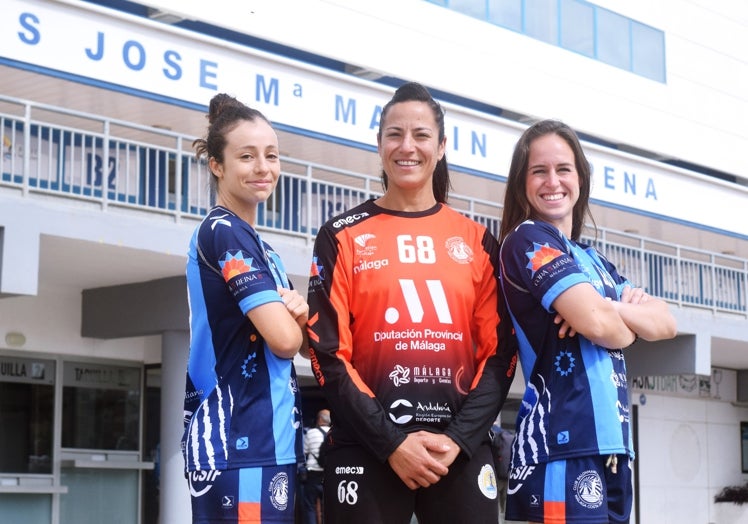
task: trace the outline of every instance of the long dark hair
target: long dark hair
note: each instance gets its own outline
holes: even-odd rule
[[[381,142],[382,126],[391,107],[398,103],[413,101],[425,102],[431,109],[438,127],[438,139],[440,144],[445,136],[444,111],[439,103],[435,101],[427,89],[421,84],[414,82],[408,82],[399,87],[391,98],[383,108],[381,115],[377,137]],[[440,160],[436,163],[432,179],[432,188],[436,202],[446,203],[451,185],[447,161],[445,153]],[[388,185],[387,173],[383,170],[381,175],[383,185],[386,192]]]
[[[571,148],[575,159],[575,167],[579,177],[579,196],[572,212],[572,223],[571,240],[579,241],[584,225],[585,218],[589,218],[594,226],[594,221],[589,208],[589,198],[591,186],[591,168],[582,148],[577,135],[569,126],[557,120],[543,120],[526,129],[516,144],[513,154],[505,192],[503,212],[500,231],[500,237],[501,241],[514,229],[525,220],[533,218],[535,213],[526,197],[526,184],[530,147],[533,141],[548,134],[555,134],[565,141]]]
[[[193,141],[193,145],[198,161],[202,156],[208,160],[213,157],[219,164],[224,162],[224,151],[227,142],[226,135],[230,132],[242,121],[251,121],[262,120],[272,126],[270,122],[260,111],[251,108],[230,95],[223,93],[219,93],[212,97],[209,106],[209,111],[206,116],[209,122],[206,138],[199,138]],[[215,194],[217,187],[217,178],[211,170],[210,186],[211,196]]]

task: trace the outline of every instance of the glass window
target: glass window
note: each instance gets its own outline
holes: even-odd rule
[[[609,64],[623,69],[630,70],[630,43],[629,20],[621,15],[602,9],[597,9],[597,58],[602,61]]]
[[[63,468],[61,472],[61,484],[68,487],[68,492],[60,497],[60,523],[91,524],[111,523],[122,524],[135,524],[139,522],[137,509],[138,505],[138,472],[133,470],[85,469],[81,468],[69,469]]]
[[[663,32],[592,4],[587,0],[427,0],[430,2],[467,15],[577,53],[654,80],[662,82],[666,81],[665,56],[665,41]]]
[[[522,0],[488,0],[488,21],[492,23],[517,32],[522,32]]]
[[[525,33],[529,36],[556,45],[558,44],[558,23],[557,0],[525,0]]]
[[[21,474],[32,473],[52,474],[54,388],[55,362],[50,360],[19,358],[0,356],[0,472]]]
[[[565,48],[589,57],[594,57],[594,35],[593,31],[594,23],[594,13],[593,6],[576,0],[562,0],[561,5],[560,25],[561,29],[560,40],[560,45]]]
[[[0,515],[2,515],[3,522],[28,524],[37,523],[47,523],[52,522],[52,496],[47,494],[32,494],[0,493]]]
[[[664,33],[660,31],[640,23],[632,21],[632,71],[637,74],[661,82],[665,82],[665,50]]]
[[[449,7],[453,10],[481,20],[486,19],[486,9],[485,0],[449,0]]]
[[[138,451],[140,430],[140,368],[103,365],[75,362],[65,362],[63,366],[63,403],[62,426],[62,447],[66,448]]]

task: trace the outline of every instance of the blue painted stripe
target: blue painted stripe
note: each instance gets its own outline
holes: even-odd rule
[[[558,460],[547,463],[545,475],[544,494],[544,502],[565,502],[566,484],[566,460]]]
[[[239,472],[239,480],[238,495],[240,503],[260,503],[262,494],[262,480],[263,468],[260,467],[256,468],[242,468]]]

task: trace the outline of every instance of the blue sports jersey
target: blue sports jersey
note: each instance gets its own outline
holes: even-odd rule
[[[291,288],[281,260],[251,226],[225,208],[213,208],[193,234],[188,252],[187,273],[191,337],[184,406],[185,424],[182,446],[186,471],[230,469],[289,464],[301,457],[301,403],[293,361],[274,356],[247,315],[251,309],[273,301],[282,302],[277,286]]]
[[[526,384],[526,389],[518,415],[517,434],[513,450],[513,467],[581,456],[626,453],[634,457],[630,431],[626,372],[623,351],[619,348],[606,349],[593,343],[580,334],[560,339],[552,305],[555,299],[570,287],[583,282],[590,283],[604,297],[618,301],[624,287],[631,284],[617,273],[615,267],[593,248],[573,242],[552,225],[542,222],[525,221],[506,237],[501,248],[501,282],[518,338],[520,359]]]

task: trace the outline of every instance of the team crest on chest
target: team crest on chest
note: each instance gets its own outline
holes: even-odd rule
[[[473,259],[473,252],[469,245],[464,240],[462,237],[451,237],[445,241],[445,246],[450,257],[455,261],[462,264],[469,264]]]

